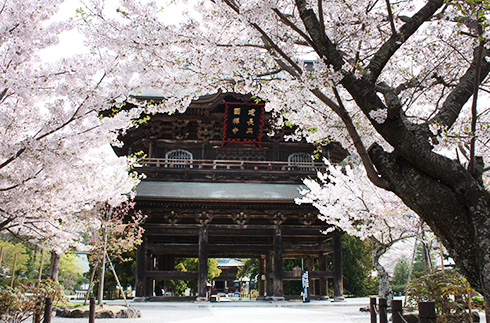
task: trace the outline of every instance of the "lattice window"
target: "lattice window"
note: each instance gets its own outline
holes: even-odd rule
[[[192,168],[192,163],[193,157],[192,153],[186,150],[178,149],[174,150],[172,150],[168,152],[167,151],[166,158],[167,167],[182,168],[188,167]]]
[[[307,153],[301,152],[297,153],[294,153],[288,156],[288,166],[294,166],[296,167],[291,167],[290,170],[299,170],[306,171],[310,170],[310,172],[313,168],[313,160],[311,155]]]

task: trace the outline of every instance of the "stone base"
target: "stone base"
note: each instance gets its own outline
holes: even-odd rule
[[[117,312],[109,308],[107,309],[103,309],[97,310],[95,314],[95,318],[138,318],[142,316],[140,310],[132,308],[126,308],[118,310]],[[72,309],[57,309],[56,316],[60,317],[79,318],[89,318],[89,310]]]

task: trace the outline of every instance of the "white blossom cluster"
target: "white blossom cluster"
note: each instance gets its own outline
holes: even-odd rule
[[[388,114],[388,110],[386,109],[376,109],[378,110],[373,110],[369,112],[370,117],[374,120],[379,124],[381,124],[385,122],[387,118]]]
[[[114,5],[108,1],[94,0],[82,4],[76,18],[50,21],[64,1],[60,0],[5,1],[0,20],[0,53],[2,80],[0,91],[0,222],[10,229],[26,232],[41,239],[55,236],[54,230],[77,233],[77,221],[71,215],[76,210],[107,199],[117,200],[135,181],[128,174],[108,178],[104,175],[112,166],[119,171],[124,167],[124,161],[90,157],[109,141],[116,141],[118,131],[124,132],[143,111],[167,113],[184,110],[192,99],[221,90],[252,94],[267,101],[266,109],[297,126],[296,140],[301,136],[314,143],[338,142],[352,153],[356,150],[341,118],[312,92],[317,90],[346,109],[365,147],[375,142],[390,150],[390,146],[375,130],[373,125],[385,123],[388,109],[381,107],[365,115],[342,85],[346,75],[359,82],[371,75],[369,61],[393,33],[384,3],[374,0],[333,0],[323,4],[324,31],[342,57],[343,65],[339,70],[324,62],[302,33],[308,34],[294,2],[279,0],[208,1],[202,0],[184,2],[185,8],[177,21],[168,8],[182,4],[178,1],[120,0]],[[449,4],[437,17],[427,22],[397,50],[384,67],[378,79],[397,93],[405,117],[413,123],[426,123],[441,109],[450,91],[463,75],[473,58],[473,50],[479,41],[466,35],[472,32],[470,27],[460,21],[461,12]],[[467,144],[473,135],[469,130],[472,117],[470,106],[464,106],[452,129],[437,129],[430,121],[427,126],[439,136],[433,143],[435,152],[454,151]],[[374,204],[367,214],[354,198],[345,202],[353,211],[346,215],[334,196],[322,190],[330,204],[317,204],[324,214],[338,212],[348,217],[335,220],[347,228],[347,222],[365,221],[365,226],[353,229],[367,234],[369,228],[376,226]],[[57,45],[60,34],[75,27],[83,36],[88,51],[50,62],[40,62],[40,51]],[[155,89],[163,99],[161,103],[149,105],[136,101],[137,108],[119,113],[113,118],[100,118],[98,112],[120,106],[145,89]],[[490,124],[490,112],[480,103],[478,110],[477,153],[489,162],[488,132],[485,125]],[[424,4],[420,1],[404,0],[391,4],[396,31]],[[345,189],[342,196],[363,192],[338,184]],[[315,62],[312,70],[305,68],[304,59]],[[308,2],[318,15],[318,2]],[[359,172],[348,171],[352,176],[362,178]],[[480,87],[488,91],[488,79]],[[383,210],[398,204],[389,202]],[[341,102],[333,94],[338,91]],[[348,185],[361,185],[355,181]]]
[[[317,180],[311,179],[304,179],[305,189],[301,190],[302,197],[297,199],[295,203],[311,203],[319,210],[321,219],[332,225],[331,230],[338,228],[351,235],[357,236],[363,239],[369,238],[374,239],[383,244],[389,244],[393,241],[397,241],[405,237],[414,236],[419,220],[418,216],[407,207],[403,203],[397,196],[390,192],[377,188],[366,178],[364,168],[360,166],[353,167],[349,166],[335,166],[325,160],[328,167],[325,173],[318,173]]]

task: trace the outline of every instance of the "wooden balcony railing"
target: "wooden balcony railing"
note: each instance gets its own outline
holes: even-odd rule
[[[165,168],[170,171],[175,170],[197,171],[202,170],[236,170],[247,171],[270,172],[310,173],[319,171],[323,171],[327,168],[324,163],[320,163],[269,161],[252,161],[230,160],[202,160],[153,158],[144,158],[139,163],[140,166],[146,168],[159,168],[159,172],[164,171],[160,168]]]

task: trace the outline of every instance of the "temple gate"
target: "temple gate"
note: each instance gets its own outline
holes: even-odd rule
[[[259,276],[258,283],[259,299],[284,300],[283,285],[284,280],[301,280],[301,272],[283,270],[283,260],[289,258],[305,258],[314,298],[328,298],[328,279],[333,280],[334,297],[343,297],[340,232],[322,233],[330,226],[317,218],[318,211],[311,205],[296,205],[294,200],[299,194],[303,177],[315,177],[318,170],[324,169],[324,163],[313,161],[312,154],[316,147],[303,141],[285,141],[283,137],[294,130],[287,128],[273,129],[270,113],[265,112],[264,104],[247,95],[220,92],[192,101],[185,113],[152,115],[148,122],[128,131],[120,137],[125,146],[113,149],[120,155],[142,151],[147,155],[136,169],[147,176],[137,187],[136,206],[146,214],[144,241],[137,249],[136,266],[136,297],[145,298],[157,297],[155,282],[169,280],[197,280],[198,300],[204,300],[207,292],[207,258],[259,258]],[[331,143],[322,147],[321,157],[329,158],[333,162],[340,162],[348,154],[338,145]],[[175,271],[175,258],[198,258],[198,271]],[[140,100],[162,100],[154,97],[139,97]],[[328,268],[327,257],[333,260],[333,265]]]

